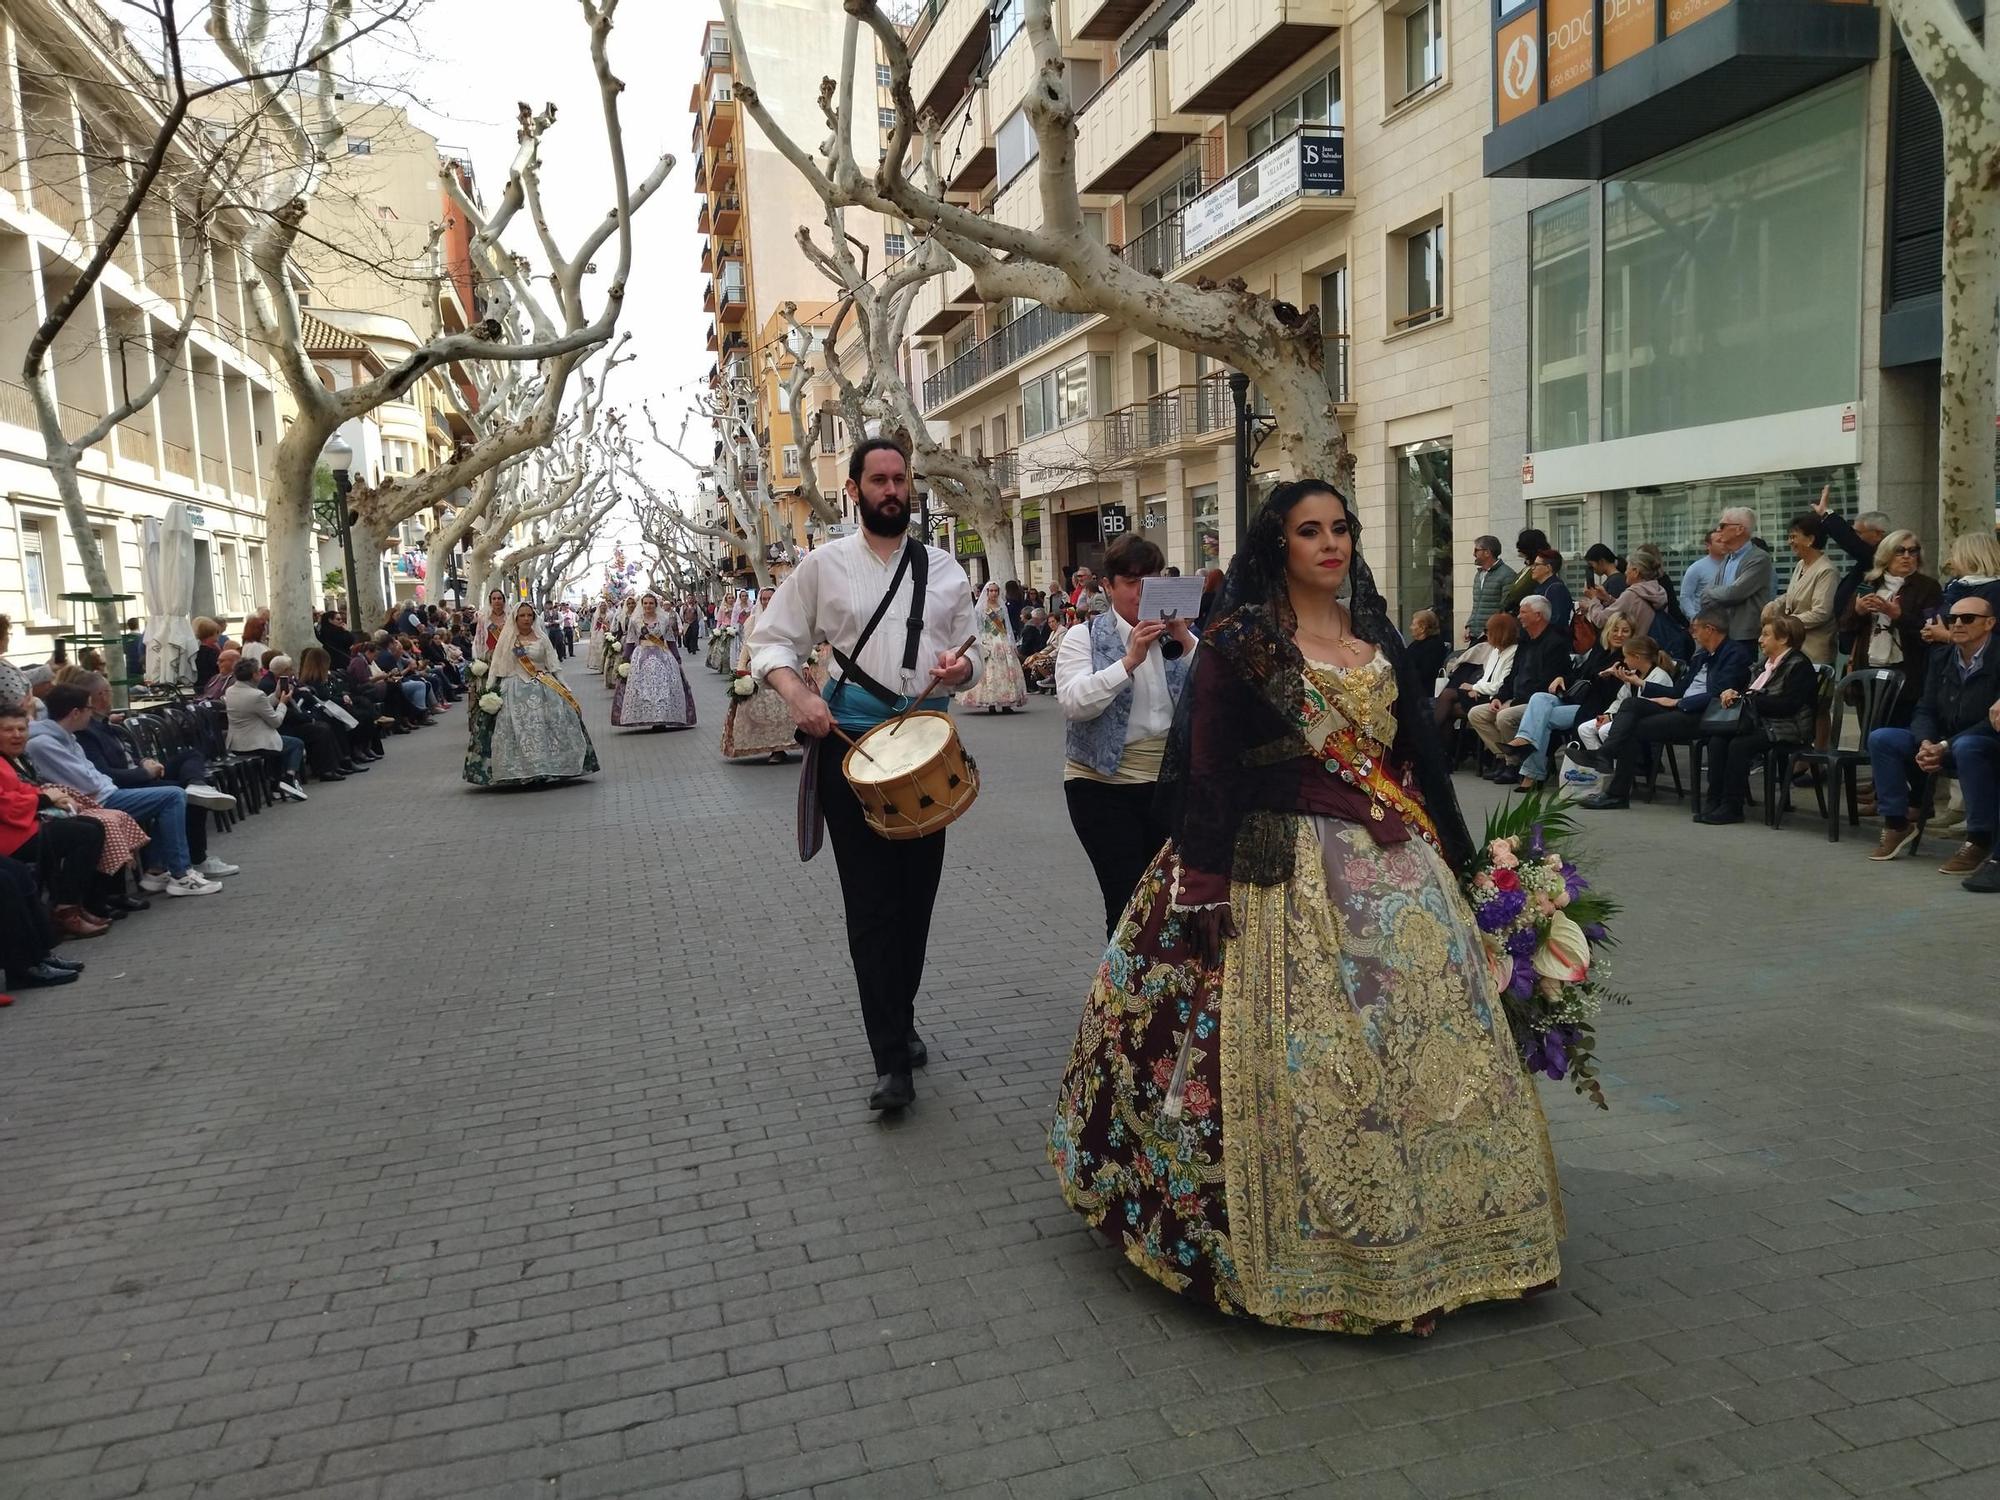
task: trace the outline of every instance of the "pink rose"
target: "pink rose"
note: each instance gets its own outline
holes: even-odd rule
[[[1489,844],[1487,852],[1490,860],[1495,867],[1502,870],[1511,870],[1520,863],[1510,841],[1503,839],[1496,839]]]

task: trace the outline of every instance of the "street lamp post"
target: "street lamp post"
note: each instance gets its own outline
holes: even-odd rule
[[[352,485],[350,472],[354,454],[352,446],[336,430],[322,448],[322,457],[330,469],[335,489],[337,531],[342,549],[350,627],[361,624],[358,614],[358,576],[351,529],[352,520],[348,500]]]
[[[1257,450],[1276,428],[1275,418],[1254,416],[1249,399],[1249,377],[1241,371],[1231,371],[1227,378],[1235,409],[1235,513],[1236,545],[1239,550],[1243,546],[1249,523],[1249,493]]]

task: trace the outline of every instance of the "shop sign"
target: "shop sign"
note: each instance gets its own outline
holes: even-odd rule
[[[1606,70],[1639,54],[1654,43],[1656,24],[1656,0],[1601,0],[1602,64]]]
[[[1547,30],[1545,65],[1547,76],[1547,98],[1553,99],[1589,80],[1593,75],[1593,55],[1594,7],[1591,0],[1546,0],[1543,11]]]
[[[1499,58],[1497,120],[1504,124],[1526,113],[1539,103],[1540,63],[1537,16],[1531,11],[1503,27],[1496,38],[1496,51]]]
[[[1123,534],[1128,530],[1129,518],[1126,509],[1121,506],[1105,508],[1100,515],[1100,533],[1104,538]]]

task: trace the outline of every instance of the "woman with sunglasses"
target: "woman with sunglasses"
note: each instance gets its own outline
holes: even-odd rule
[[[1938,580],[1922,572],[1922,543],[1913,531],[1896,529],[1879,544],[1874,565],[1858,587],[1843,629],[1852,631],[1855,643],[1849,669],[1890,668],[1903,672],[1902,690],[1886,721],[1893,727],[1907,727],[1921,693],[1927,649],[1922,634],[1927,617],[1940,606],[1941,590]]]

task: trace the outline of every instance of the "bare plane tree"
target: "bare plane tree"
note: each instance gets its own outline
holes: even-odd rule
[[[721,462],[703,464],[686,452],[688,424],[693,412],[685,417],[676,441],[666,440],[648,406],[643,408],[655,444],[688,466],[705,489],[713,492],[718,513],[701,521],[683,520],[684,527],[698,535],[735,541],[748,558],[760,588],[774,583],[763,541],[766,520],[778,519],[780,511],[763,478],[770,470],[748,420],[730,406],[731,395],[727,393],[719,400],[698,399],[693,411],[709,416],[721,438],[724,453]],[[758,467],[750,472],[731,456],[747,453],[758,455]]]
[[[1036,167],[1043,223],[1039,229],[1022,229],[948,200],[941,190],[939,121],[919,114],[911,88],[909,47],[880,0],[843,0],[849,17],[838,78],[824,80],[818,100],[829,130],[816,151],[792,140],[760,98],[734,0],[721,0],[736,59],[735,97],[828,208],[864,208],[903,219],[966,267],[982,300],[1028,299],[1061,311],[1104,315],[1164,343],[1219,360],[1250,376],[1275,410],[1283,464],[1293,472],[1317,474],[1351,487],[1351,461],[1324,381],[1321,328],[1316,308],[1300,309],[1232,281],[1221,285],[1171,282],[1138,269],[1085,230],[1076,170],[1077,113],[1053,22],[1053,0],[1025,0],[1024,29],[1036,66],[1023,106],[1040,151]],[[895,126],[879,163],[856,162],[848,126],[858,105],[856,71],[862,27],[870,31],[888,62],[896,108]],[[873,88],[861,93],[872,110]]]
[[[1889,9],[1926,84],[1941,110],[1944,130],[1943,339],[1940,380],[1941,423],[1938,459],[1939,515],[1943,540],[1968,532],[1991,534],[1995,464],[1996,367],[2000,365],[2000,327],[1995,321],[2000,300],[2000,30],[1989,15],[1982,40],[1951,0],[1889,0]]]
[[[613,206],[569,255],[558,244],[541,202],[542,146],[555,121],[555,107],[519,109],[518,147],[499,203],[489,212],[469,200],[453,173],[444,173],[444,185],[472,229],[472,266],[489,291],[491,316],[466,332],[438,336],[377,378],[337,391],[322,382],[304,348],[302,318],[288,266],[309,201],[324,180],[327,156],[342,134],[330,59],[319,63],[315,91],[280,94],[252,83],[254,99],[277,122],[290,157],[291,169],[262,199],[263,221],[250,240],[252,316],[299,411],[278,446],[276,497],[267,509],[274,631],[281,643],[309,637],[314,596],[310,501],[312,472],[327,439],[341,424],[403,394],[432,369],[484,360],[534,362],[539,377],[533,400],[516,419],[496,425],[441,466],[389,481],[363,502],[383,514],[415,514],[554,437],[569,379],[585,355],[615,335],[633,257],[632,216],[655,194],[674,165],[664,154],[640,182],[630,181],[618,101],[625,85],[611,69],[608,47],[619,0],[577,0],[586,22],[615,194]],[[226,0],[211,0],[211,34],[233,66],[249,75],[270,43],[256,22],[261,4],[240,13]],[[546,265],[539,274],[501,242],[524,208]],[[585,281],[600,250],[616,237],[616,260],[595,313],[588,308]],[[352,0],[332,0],[332,15],[342,14]]]

